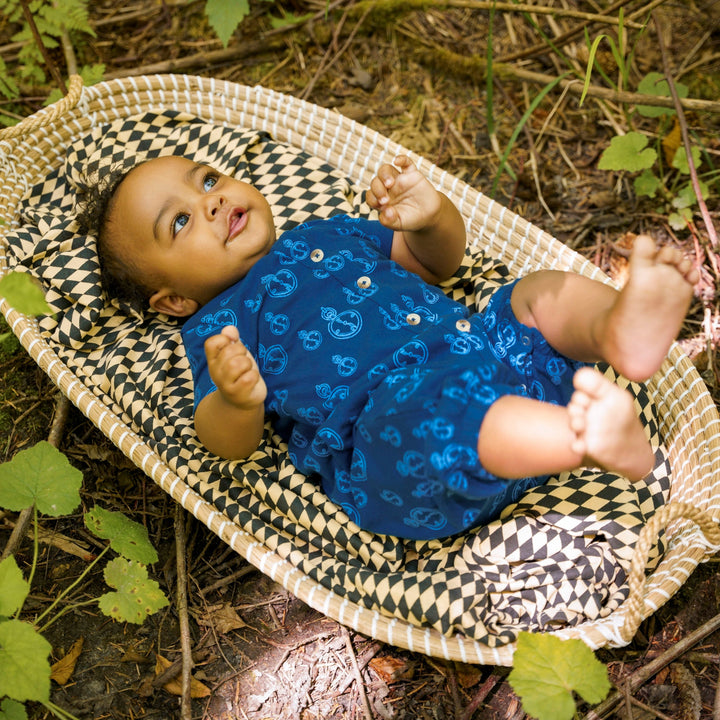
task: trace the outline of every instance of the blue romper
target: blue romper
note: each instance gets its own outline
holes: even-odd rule
[[[490,405],[503,394],[521,395],[559,404],[567,404],[577,363],[555,352],[536,330],[518,323],[509,304],[512,284],[497,290],[483,314],[476,314],[389,259],[393,233],[377,222],[337,215],[330,219],[305,223],[283,234],[242,280],[209,302],[186,322],[182,334],[194,376],[196,405],[215,388],[209,375],[203,347],[204,341],[227,325],[237,326],[241,339],[255,358],[268,388],[266,412],[286,444],[292,462],[305,475],[320,475],[323,491],[361,527],[414,540],[448,536],[489,521],[527,489],[545,482],[546,476],[510,481],[491,475],[479,464],[476,447],[480,425]]]

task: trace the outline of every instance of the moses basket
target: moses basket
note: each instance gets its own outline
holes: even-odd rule
[[[420,566],[406,551],[398,566],[387,560],[401,543],[358,534],[356,544],[333,511],[314,496],[303,478],[296,480],[286,458],[279,473],[272,463],[283,453],[275,450],[253,463],[246,486],[197,480],[198,475],[214,468],[206,458],[186,460],[184,434],[171,452],[143,414],[143,408],[124,407],[121,396],[97,385],[91,372],[83,372],[83,349],[69,353],[59,346],[41,320],[24,316],[0,299],[7,322],[28,353],[59,388],[135,465],[240,555],[314,609],[359,632],[402,648],[461,662],[510,665],[515,644],[512,631],[488,643],[466,623],[444,623],[434,615],[433,605],[472,604],[475,600],[462,594],[468,574],[452,575],[431,560]],[[408,153],[432,182],[455,202],[467,223],[469,244],[494,266],[503,265],[512,277],[542,268],[569,270],[610,283],[600,270],[561,243],[501,205],[385,137],[330,110],[270,90],[197,77],[167,75],[127,78],[84,88],[78,77],[72,78],[68,96],[0,134],[0,276],[17,267],[16,251],[8,252],[8,243],[26,224],[27,198],[62,166],[69,147],[98,127],[169,110],[226,129],[257,131],[334,169],[360,188],[367,186],[379,166],[399,153]],[[561,637],[579,637],[592,648],[628,644],[642,621],[669,600],[699,564],[720,548],[720,423],[715,406],[695,367],[677,346],[673,346],[666,361],[647,387],[670,468],[667,496],[648,516],[627,554],[621,598],[610,612],[553,630]],[[279,521],[267,506],[277,478],[298,489],[287,512],[294,522]],[[273,473],[261,503],[248,509],[254,486],[262,485],[265,473]],[[324,546],[311,565],[308,561],[329,526],[338,544]],[[394,587],[375,576],[381,564],[387,563]],[[63,199],[44,192],[45,204],[62,207]],[[647,561],[662,538],[662,548],[651,567]],[[293,528],[309,528],[296,543]],[[365,558],[377,549],[382,561]],[[352,592],[343,591],[343,581],[352,584]],[[431,542],[421,552],[435,553]],[[280,497],[275,507],[287,505]]]

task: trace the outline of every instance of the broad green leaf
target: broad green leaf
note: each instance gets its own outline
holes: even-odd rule
[[[581,641],[576,639],[562,640],[554,636],[521,632],[518,637],[513,663],[514,667],[508,678],[509,683],[521,699],[524,711],[538,720],[571,720],[575,712],[574,690],[586,702],[596,704],[606,696],[610,688],[605,666],[597,660],[591,650]]]
[[[5,297],[10,305],[18,311],[28,315],[47,315],[52,314],[52,310],[45,300],[44,294],[29,274],[13,271],[0,279],[0,296]]]
[[[685,148],[682,144],[674,154],[672,166],[677,169],[683,174],[690,175],[690,169]],[[691,146],[691,153],[694,166],[696,169],[700,167],[701,163],[701,154],[700,149],[694,146]]]
[[[70,514],[80,503],[79,489],[82,483],[82,473],[71,465],[66,457],[48,442],[40,441],[35,446],[19,452],[9,461],[0,465],[0,507],[18,512],[36,503],[38,511],[51,516],[60,516]]]
[[[657,191],[662,185],[661,181],[650,169],[646,169],[638,176],[634,179],[634,188],[637,196],[644,196],[652,198],[656,195]]]
[[[7,698],[2,701],[0,705],[0,720],[27,720],[27,713],[25,707],[21,704],[14,700]]]
[[[691,182],[679,191],[672,201],[673,207],[679,210],[692,207],[697,204],[697,197]]]
[[[623,170],[631,172],[639,171],[650,168],[655,162],[657,154],[654,149],[646,147],[648,143],[648,138],[639,132],[631,131],[625,135],[612,137],[610,145],[602,154],[597,167],[604,170]]]
[[[151,564],[158,561],[157,553],[150,542],[146,528],[142,525],[131,520],[121,513],[106,510],[96,505],[92,510],[85,514],[85,525],[92,532],[101,538],[108,539],[113,550],[130,560],[134,560],[144,564]]]
[[[117,620],[141,624],[147,616],[168,605],[168,601],[157,583],[148,577],[145,567],[135,562],[120,558],[116,558],[106,565],[104,573],[105,580],[109,586],[114,588],[118,591],[107,593],[99,598],[99,606],[102,612]]]
[[[668,217],[668,222],[673,229],[678,231],[686,229],[692,221],[693,213],[690,208],[682,208],[676,213],[671,213]]]
[[[10,555],[0,563],[0,616],[4,617],[8,617],[15,613],[23,604],[29,592],[29,584],[25,579],[15,560],[14,556]]]
[[[649,72],[638,85],[638,92],[646,95],[650,95],[658,97],[670,97],[671,93],[668,82],[662,74],[655,72]],[[675,114],[675,109],[652,106],[638,105],[637,110],[639,114],[645,117],[657,117]],[[689,91],[689,87],[675,80],[675,87],[679,97],[683,98],[687,97]]]
[[[48,703],[50,686],[50,665],[48,659],[51,647],[47,640],[43,637],[29,624],[18,620],[8,620],[0,623],[0,696],[6,696],[14,700],[22,702],[29,700]]]
[[[230,38],[239,24],[249,13],[249,5],[248,0],[207,0],[205,8],[205,11],[211,26],[218,36],[224,47],[227,47]]]

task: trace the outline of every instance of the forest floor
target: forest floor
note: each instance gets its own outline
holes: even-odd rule
[[[718,402],[720,395],[717,241],[695,205],[691,222],[676,230],[668,220],[687,178],[668,163],[679,141],[675,116],[641,117],[632,102],[623,104],[590,94],[580,106],[579,95],[591,41],[603,33],[617,42],[618,7],[625,5],[627,89],[633,91],[647,72],[664,72],[662,49],[672,76],[688,87],[688,97],[708,101],[707,109],[686,111],[682,116],[694,145],[702,149],[700,175],[708,187],[707,216],[717,226],[720,215],[720,2],[716,0],[666,0],[649,4],[632,0],[615,5],[606,23],[570,16],[569,8],[596,14],[604,3],[549,0],[556,12],[496,11],[491,38],[495,80],[488,86],[480,68],[489,40],[489,4],[428,2],[416,11],[407,3],[305,2],[255,3],[225,50],[208,23],[203,1],[139,0],[121,4],[104,0],[89,4],[95,37],[71,35],[75,57],[59,48],[51,54],[56,66],[105,64],[105,78],[161,72],[183,72],[269,87],[341,112],[417,152],[487,194],[497,178],[496,199],[577,250],[621,283],[631,235],[646,231],[683,249],[702,273],[680,340]],[[186,522],[190,623],[197,685],[192,717],[220,720],[393,718],[419,720],[518,720],[525,716],[506,680],[507,668],[464,666],[400,650],[347,631],[305,605],[233,553],[191,517]],[[53,684],[52,701],[81,719],[180,718],[179,699],[156,671],[157,656],[175,663],[181,655],[175,588],[175,505],[73,408],[60,423],[60,448],[84,474],[83,502],[121,510],[146,526],[162,560],[152,570],[172,602],[140,626],[112,622],[91,605],[78,606],[47,630],[57,660],[81,637],[84,647],[66,685]],[[658,718],[719,720],[718,667],[720,632],[715,632],[651,676],[607,718]],[[629,647],[597,652],[615,683],[638,671],[720,612],[720,578],[715,557],[699,567],[678,593],[644,623]],[[0,461],[48,436],[59,402],[52,384],[13,343],[0,348]],[[29,619],[69,584],[102,546],[75,517],[41,520],[52,541],[42,546],[27,611]],[[659,151],[658,170],[666,191],[654,199],[636,197],[632,173],[598,169],[598,160],[614,135],[639,129]],[[21,83],[21,100],[0,103],[0,114],[23,117],[38,109],[54,84],[37,81]],[[514,139],[519,122],[545,84],[529,78],[528,71],[555,78],[568,70],[581,80],[549,91]],[[605,87],[620,74],[608,40],[600,44],[592,85]],[[0,16],[0,55],[14,72],[20,46],[11,39],[19,26]],[[99,595],[104,586],[101,569],[95,568],[74,596],[80,600]],[[269,20],[281,10],[313,18],[294,27],[273,29]],[[4,547],[16,515],[0,515],[0,547]],[[32,543],[24,542],[16,555],[24,568],[32,557]],[[48,716],[40,706],[29,708],[34,719]],[[509,171],[497,173],[507,147]]]

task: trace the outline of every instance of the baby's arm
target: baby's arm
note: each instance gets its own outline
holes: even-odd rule
[[[462,260],[466,243],[465,225],[461,215],[450,199],[438,191],[434,187],[407,156],[397,156],[393,165],[387,164],[382,166],[373,180],[367,193],[367,200],[371,207],[379,210],[379,218],[382,224],[395,231],[391,255],[392,259],[432,283],[436,283],[449,277],[456,271]]]
[[[228,325],[218,334],[208,339],[204,345],[210,375],[217,388],[200,402],[195,413],[195,426],[199,439],[211,452],[228,459],[243,459],[255,451],[262,437],[264,422],[264,406],[267,390],[254,359],[241,342],[236,328]]]

